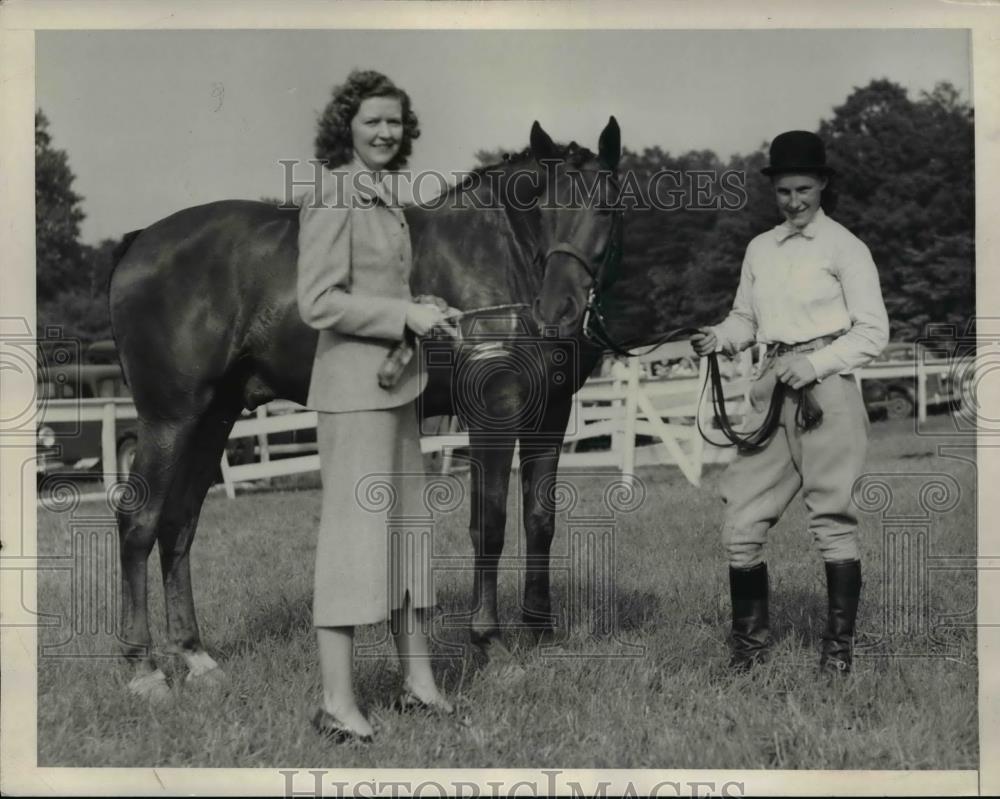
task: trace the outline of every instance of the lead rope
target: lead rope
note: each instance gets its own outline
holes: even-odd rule
[[[781,409],[786,389],[785,384],[777,382],[765,417],[761,425],[754,430],[744,433],[735,429],[728,415],[717,353],[708,354],[709,379],[701,388],[695,417],[698,434],[708,443],[721,448],[735,447],[743,453],[762,450],[779,425]],[[619,344],[612,339],[598,303],[594,301],[596,292],[591,288],[584,324],[585,334],[594,342],[620,356],[631,357],[642,354],[628,348],[628,344]],[[392,388],[413,356],[415,348],[413,341],[405,339],[395,345],[378,370],[379,386],[387,390]],[[713,412],[720,430],[729,443],[722,444],[710,438],[702,427],[700,413],[705,391],[710,384]],[[447,316],[448,320],[456,320],[476,314],[506,310],[523,309],[529,307],[527,303],[505,303],[464,310]],[[806,394],[800,400],[797,416],[803,429],[809,429],[819,423],[813,417],[821,418],[822,412],[812,403],[804,409]],[[666,332],[649,345],[649,350],[673,340],[700,332],[698,328],[682,327]]]
[[[717,352],[708,354],[709,379],[702,388],[697,407],[699,411],[702,405],[706,386],[711,384],[713,412],[720,429],[729,443],[721,444],[707,436],[701,425],[700,413],[696,412],[696,423],[699,433],[704,440],[714,446],[727,448],[733,446],[742,452],[754,452],[763,449],[780,424],[780,417],[782,405],[790,389],[782,382],[776,381],[764,419],[759,427],[745,434],[735,430],[728,416]],[[617,343],[610,335],[602,312],[592,293],[588,303],[585,331],[589,338],[620,356],[631,357],[642,354],[628,348],[631,342]],[[824,414],[807,386],[797,391],[796,425],[802,430],[811,430],[818,426],[822,420]],[[698,328],[684,327],[669,331],[655,338],[653,342],[647,345],[649,351],[672,340],[700,332]]]

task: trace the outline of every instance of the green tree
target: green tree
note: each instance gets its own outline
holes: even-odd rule
[[[99,296],[93,296],[86,292],[77,290],[67,290],[59,293],[39,308],[39,325],[57,326],[62,329],[62,338],[78,341],[83,351],[88,344],[111,337],[108,301],[106,292]]]
[[[82,197],[71,190],[75,177],[70,169],[66,151],[53,148],[48,119],[39,109],[35,115],[35,180],[36,254],[36,285],[37,299],[40,305],[53,299],[58,292],[87,287],[88,276],[82,269],[82,251],[78,240],[80,223],[85,216],[80,207]]]
[[[119,243],[117,239],[103,239],[97,246],[81,245],[84,273],[88,276],[87,292],[90,297],[107,299],[108,293],[108,284],[113,264],[112,253]]]
[[[973,113],[952,85],[943,82],[913,101],[902,87],[884,79],[855,90],[818,130],[827,142],[840,193],[836,217],[868,245],[878,266],[894,339],[910,340],[925,334],[927,323],[951,324],[963,330],[974,313],[974,156]]]
[[[830,162],[838,172],[823,203],[832,215],[867,243],[878,267],[894,340],[911,340],[926,334],[928,324],[950,324],[961,332],[975,313],[973,112],[950,84],[943,83],[913,101],[899,85],[881,79],[854,91],[818,130],[827,143]],[[626,246],[628,264],[626,285],[615,293],[626,297],[625,316],[632,317],[643,302],[656,306],[655,328],[644,318],[645,329],[660,331],[683,325],[702,325],[720,320],[731,307],[746,246],[753,237],[780,222],[769,181],[759,171],[767,162],[765,142],[747,156],[735,156],[726,167],[745,175],[746,204],[741,209],[704,214],[702,225],[685,213],[639,212],[628,214]],[[709,152],[676,159],[652,149],[642,155],[624,159],[623,164],[646,175],[658,168],[711,168],[714,160]]]
[[[704,323],[706,298],[692,293],[692,280],[704,283],[705,275],[698,270],[699,259],[707,241],[727,211],[712,208],[720,190],[719,178],[725,168],[714,152],[705,150],[673,156],[657,146],[638,153],[625,149],[619,169],[625,208],[625,253],[620,278],[606,298],[614,336],[626,339],[697,323]],[[698,198],[696,191],[699,180],[707,181],[707,197]],[[731,296],[723,264],[722,296]],[[659,177],[668,173],[677,177]]]

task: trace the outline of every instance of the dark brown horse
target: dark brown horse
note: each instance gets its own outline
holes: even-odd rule
[[[556,146],[536,121],[528,150],[490,169],[475,173],[437,208],[414,207],[406,211],[413,242],[412,293],[437,295],[461,310],[523,302],[531,311],[464,321],[501,336],[484,351],[474,338],[460,345],[434,341],[424,348],[430,380],[419,406],[424,416],[457,414],[469,425],[472,464],[470,535],[476,552],[471,635],[485,650],[502,651],[497,608],[497,567],[503,546],[512,451],[519,440],[527,549],[526,577],[522,610],[525,622],[543,632],[552,626],[548,560],[554,529],[554,509],[536,488],[555,473],[573,395],[598,362],[602,351],[580,335],[587,298],[621,251],[621,216],[611,211],[621,136],[613,117],[601,134],[598,155],[576,145]],[[298,211],[257,202],[227,201],[183,210],[125,238],[109,285],[113,330],[139,417],[138,446],[127,496],[119,510],[124,616],[121,638],[133,670],[129,688],[159,698],[168,688],[152,656],[147,603],[147,560],[154,542],[159,546],[170,647],[186,659],[189,679],[213,681],[223,674],[204,649],[194,611],[189,557],[200,511],[233,424],[242,413],[278,397],[305,403],[317,334],[300,320],[296,299]],[[432,358],[444,346],[453,358]]]

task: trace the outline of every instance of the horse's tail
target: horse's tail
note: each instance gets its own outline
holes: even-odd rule
[[[145,229],[138,229],[125,234],[122,239],[113,250],[111,255],[112,265],[108,273],[107,282],[105,290],[108,301],[109,319],[111,319],[111,294],[110,290],[112,278],[117,267],[135,240]],[[122,369],[124,383],[127,387],[129,383],[118,349],[118,344],[113,323],[111,323],[111,335],[114,342],[119,363]]]
[[[139,229],[126,233],[120,242],[116,246],[112,252],[112,272],[124,256],[134,241],[145,229]]]

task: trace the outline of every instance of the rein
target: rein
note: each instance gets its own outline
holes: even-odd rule
[[[763,449],[780,424],[782,406],[789,389],[785,383],[776,381],[764,419],[756,429],[748,432],[740,432],[735,429],[727,413],[725,394],[717,352],[707,355],[709,376],[707,383],[711,388],[713,414],[728,444],[721,444],[711,439],[702,428],[700,416],[696,413],[696,426],[703,440],[712,445],[726,448],[734,446],[741,452],[755,452]],[[599,327],[584,328],[588,338],[621,356],[632,357],[642,354],[628,348],[628,344],[616,342],[608,333],[604,317],[597,302],[588,302],[588,309],[593,308],[592,318]],[[807,386],[799,391],[797,398],[796,423],[803,430],[814,429],[822,419],[822,410],[815,401]],[[659,335],[654,341],[646,345],[649,351],[661,345],[679,338],[690,337],[701,330],[694,327],[681,327]],[[698,403],[699,409],[704,399],[704,385]]]
[[[570,242],[559,242],[549,249],[543,260],[544,265],[554,253],[562,253],[575,259],[592,279],[583,320],[583,332],[586,338],[601,348],[624,357],[630,357],[641,354],[629,348],[631,342],[618,342],[611,335],[600,303],[598,287],[603,288],[608,282],[609,271],[620,262],[621,252],[618,243],[617,226],[623,223],[623,215],[618,211],[613,219],[615,227],[601,256],[599,266],[593,267],[588,257]],[[711,440],[702,427],[700,417],[696,414],[697,429],[703,439],[714,446],[727,447],[735,446],[742,452],[758,451],[764,447],[779,425],[782,405],[788,388],[780,381],[776,383],[765,418],[760,426],[752,431],[745,433],[736,430],[728,416],[724,391],[717,353],[711,353],[708,357],[709,380],[714,417],[728,443],[722,444]],[[528,303],[505,303],[463,310],[449,315],[447,319],[456,320],[475,314],[529,308]],[[651,349],[682,337],[689,337],[699,332],[698,328],[682,327],[663,333],[647,346]],[[807,411],[799,426],[807,427],[815,425]],[[803,391],[800,396],[799,417],[803,416],[803,407],[807,392]],[[704,386],[698,404],[699,409],[704,399]]]
[[[586,339],[601,348],[623,357],[632,357],[641,354],[629,348],[632,342],[618,342],[610,333],[602,307],[600,294],[611,282],[611,273],[620,261],[622,254],[617,235],[624,220],[623,211],[616,211],[613,220],[614,227],[596,269],[581,251],[569,242],[556,244],[545,256],[545,263],[553,253],[564,253],[579,262],[591,279],[584,313],[582,329]],[[735,446],[740,452],[754,452],[763,449],[780,424],[781,409],[789,387],[780,381],[776,381],[765,417],[760,426],[749,432],[737,431],[728,416],[725,395],[717,352],[708,354],[709,378],[706,385],[710,385],[714,416],[727,443],[722,445],[708,437],[701,425],[700,417],[696,412],[696,426],[703,440],[715,446],[724,447]],[[817,426],[822,418],[822,413],[807,387],[799,391],[796,418],[798,426],[807,430]],[[654,340],[643,345],[651,349],[679,338],[691,336],[701,331],[693,327],[681,327],[658,335]],[[704,398],[705,385],[697,403],[700,408]]]
[[[726,447],[736,446],[740,451],[749,452],[762,450],[779,425],[781,410],[786,394],[787,386],[779,381],[775,386],[765,418],[759,427],[747,433],[738,432],[727,415],[725,394],[717,352],[708,356],[709,381],[714,416],[722,433],[729,443],[721,444],[712,440],[702,428],[700,417],[696,414],[696,423],[699,434],[707,442],[715,446]],[[598,323],[603,334],[601,339],[588,335],[595,342],[619,355],[631,357],[641,354],[615,341],[608,335],[603,315],[597,305],[590,300],[588,304],[588,312],[592,307],[596,312],[593,317]],[[527,303],[506,303],[464,310],[450,315],[446,318],[455,320],[476,314],[495,311],[521,309],[529,307]],[[677,339],[694,335],[700,329],[692,327],[681,327],[662,334],[651,344],[647,345],[650,349]],[[816,424],[803,417],[805,393],[800,398],[799,413],[799,425],[807,429]],[[698,406],[703,402],[705,386],[703,387]],[[552,250],[565,251],[560,244]],[[592,286],[591,297],[597,294]]]
[[[702,428],[700,416],[696,413],[696,423],[699,434],[707,443],[721,447],[735,447],[742,452],[754,452],[763,449],[780,424],[781,409],[788,390],[787,384],[776,381],[767,411],[761,425],[749,432],[738,432],[727,415],[725,394],[717,352],[707,355],[713,412],[720,429],[728,443],[724,444],[712,440]],[[602,261],[601,271],[591,269],[584,258],[561,244],[551,250],[573,254],[585,267],[591,279],[583,322],[583,333],[592,343],[621,357],[632,357],[642,354],[629,348],[633,342],[619,342],[611,335],[601,306],[597,274],[606,277],[606,268],[612,261],[612,255],[607,251]],[[796,418],[798,426],[807,430],[817,426],[822,418],[822,412],[806,386],[799,392]],[[643,345],[649,351],[661,345],[683,337],[689,338],[701,330],[694,327],[681,327],[660,334]],[[698,403],[699,409],[704,399],[704,385]]]

